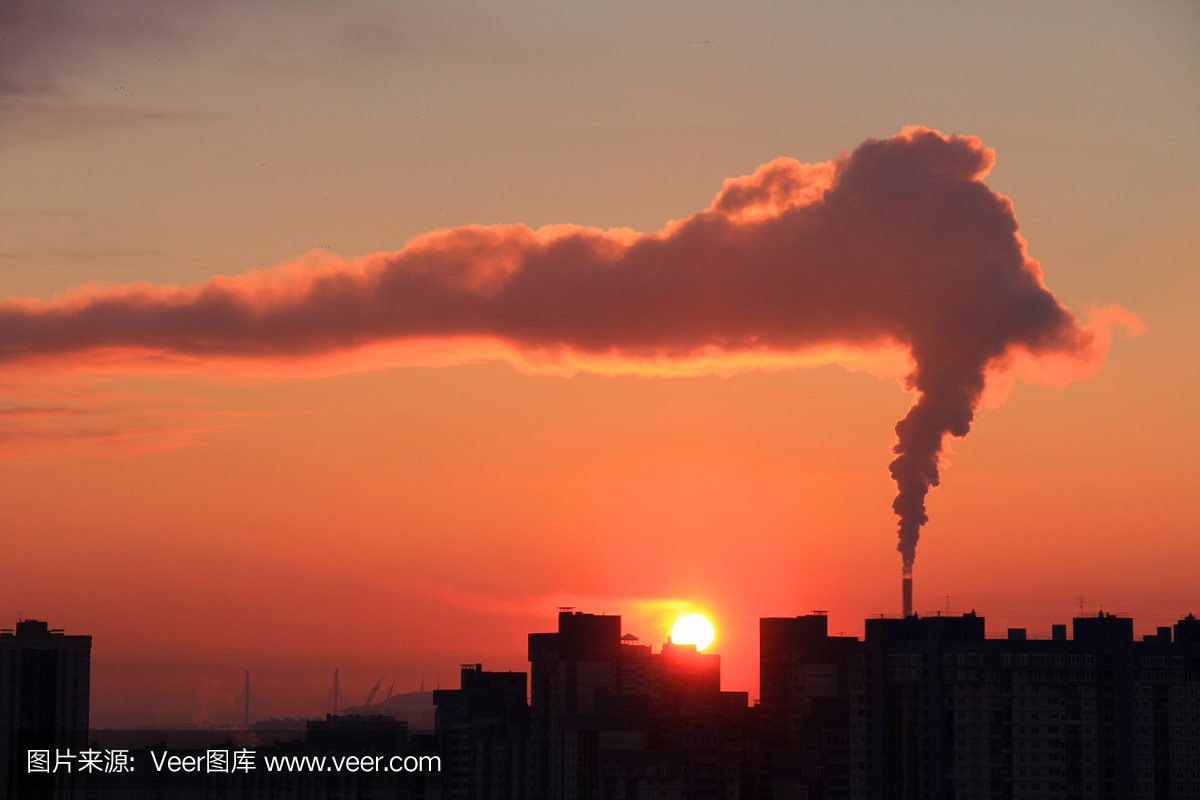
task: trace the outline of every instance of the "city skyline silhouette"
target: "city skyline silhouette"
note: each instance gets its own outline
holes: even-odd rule
[[[758,620],[829,610],[829,632],[864,638],[867,619],[902,613],[902,569],[912,566],[914,613],[979,614],[994,632],[1022,628],[1034,642],[1077,616],[1130,615],[1136,642],[1196,610],[1200,519],[1193,452],[1200,448],[1196,258],[1199,11],[1173,2],[1019,5],[696,3],[352,3],[292,11],[257,2],[46,4],[17,0],[0,12],[0,548],[0,618],[38,620],[94,639],[89,716],[94,727],[245,724],[258,699],[266,719],[319,716],[338,671],[339,707],[455,688],[463,663],[497,673],[530,671],[525,635],[552,629],[559,606],[622,617],[627,632],[659,648],[677,617],[696,612],[714,623],[724,690],[760,697]]]
[[[0,633],[0,678],[9,688],[0,709],[0,785],[10,797],[138,797],[148,792],[235,792],[244,797],[300,796],[330,789],[351,796],[387,792],[420,797],[570,798],[651,794],[689,799],[715,796],[856,798],[1079,797],[1177,796],[1200,792],[1200,621],[1192,614],[1136,638],[1132,618],[1102,612],[1053,626],[1049,637],[1031,637],[1025,627],[988,635],[985,618],[975,613],[868,617],[863,638],[830,633],[828,612],[759,619],[761,698],[722,687],[720,653],[710,652],[707,632],[697,644],[667,640],[657,650],[626,630],[621,617],[559,607],[555,631],[528,633],[529,671],[485,671],[482,662],[459,664],[459,686],[419,694],[434,707],[432,718],[386,699],[370,705],[384,679],[377,680],[361,706],[340,709],[339,670],[335,670],[324,718],[251,721],[251,702],[261,704],[245,672],[242,725],[104,730],[88,725],[91,639],[27,619]],[[91,767],[74,771],[71,764],[86,757]]]

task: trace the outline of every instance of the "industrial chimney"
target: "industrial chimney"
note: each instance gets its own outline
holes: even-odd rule
[[[905,618],[909,617],[913,615],[912,595],[912,578],[910,573],[903,576],[902,588],[903,606],[903,614]]]

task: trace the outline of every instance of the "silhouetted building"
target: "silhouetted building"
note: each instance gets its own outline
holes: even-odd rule
[[[763,757],[761,768],[762,797],[780,800],[787,798],[848,798],[850,794],[850,729],[848,667],[853,649],[861,644],[856,637],[828,636],[827,616],[820,613],[794,618],[764,618],[760,620],[760,704]]]
[[[442,776],[437,763],[439,757],[433,737],[409,735],[407,721],[388,715],[368,714],[326,714],[325,720],[308,720],[306,738],[288,741],[290,732],[281,730],[274,744],[259,743],[256,747],[257,768],[232,780],[224,776],[204,776],[196,800],[250,800],[257,797],[267,800],[429,800],[442,797]],[[267,765],[270,759],[298,759],[319,760],[322,766],[314,768],[274,770]],[[358,766],[339,768],[332,766],[339,760],[356,762]],[[260,739],[268,732],[262,731],[251,737]],[[179,784],[195,785],[198,781],[190,780]],[[173,798],[177,789],[164,796]]]
[[[338,715],[326,714],[326,719],[307,721],[307,749],[336,753],[348,753],[356,755],[394,754],[404,752],[408,743],[407,722],[385,715]]]
[[[772,749],[764,761],[763,797],[808,796],[841,790],[829,777],[829,769],[840,765],[843,751],[841,709],[848,708],[851,796],[863,800],[904,800],[920,798],[1200,798],[1200,622],[1190,617],[1134,642],[1132,620],[1105,614],[1075,619],[1070,640],[1065,625],[1055,625],[1050,639],[1030,639],[1022,629],[1010,629],[1006,639],[987,639],[983,617],[971,615],[867,619],[865,641],[828,636],[819,619],[762,620],[762,736]],[[791,769],[823,769],[825,780],[793,783],[779,777]]]
[[[0,777],[6,797],[34,798],[83,796],[75,769],[53,771],[59,759],[71,765],[79,750],[86,747],[89,721],[89,700],[91,636],[66,636],[60,629],[50,630],[46,621],[22,620],[12,629],[0,631]],[[40,771],[40,764],[30,764],[29,750],[47,754],[49,770],[29,773],[30,767]]]
[[[620,681],[620,617],[575,613],[563,609],[558,616],[558,632],[529,634],[529,659],[531,663],[531,725],[532,744],[530,759],[532,796],[538,800],[571,800],[597,796],[600,742],[599,731],[582,728],[578,723],[580,717],[595,716],[597,691],[614,692]]]
[[[442,764],[446,773],[443,783],[444,797],[465,800],[524,800],[529,792],[528,753],[530,734],[530,719],[527,698],[527,674],[522,672],[483,672],[481,663],[461,665],[460,690],[434,690],[433,700],[436,707],[436,729],[441,742]]]
[[[717,655],[698,653],[694,645],[665,644],[659,654],[620,633],[621,617],[585,614],[561,609],[558,633],[530,634],[532,746],[531,753],[532,797],[542,800],[581,800],[653,797],[692,798],[739,798],[749,796],[747,780],[757,758],[746,692],[720,692],[720,661]]]

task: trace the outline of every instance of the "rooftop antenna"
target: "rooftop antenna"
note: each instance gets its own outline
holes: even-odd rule
[[[245,675],[245,695],[244,718],[244,725],[247,730],[249,729],[250,699],[250,681],[249,672],[247,668]]]
[[[336,717],[338,710],[338,669],[335,667],[333,695],[333,713]]]
[[[420,687],[420,692],[424,693],[425,689],[425,674],[423,671],[422,675]]]
[[[1078,601],[1080,609],[1080,615],[1082,616],[1084,612],[1084,604],[1085,600],[1084,596],[1078,596]]]

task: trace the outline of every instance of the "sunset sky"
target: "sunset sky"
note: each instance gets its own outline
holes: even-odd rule
[[[972,346],[959,323],[1002,329],[1016,372],[992,366],[969,436],[949,442],[915,559],[916,612],[981,612],[994,635],[1013,625],[1038,636],[1082,610],[1132,614],[1139,635],[1200,609],[1200,315],[1200,6],[1194,3],[864,3],[629,0],[393,3],[0,2],[0,614],[93,635],[92,726],[223,720],[248,668],[265,714],[315,714],[337,666],[347,695],[359,702],[382,673],[401,691],[456,685],[459,662],[526,671],[526,633],[553,630],[555,606],[625,616],[624,628],[657,646],[684,612],[713,620],[725,689],[757,693],[757,618],[829,610],[831,630],[861,635],[864,616],[901,611],[891,446],[916,395],[901,380],[914,363],[896,339],[908,336],[956,376]],[[1006,227],[1014,214],[1028,254]]]

